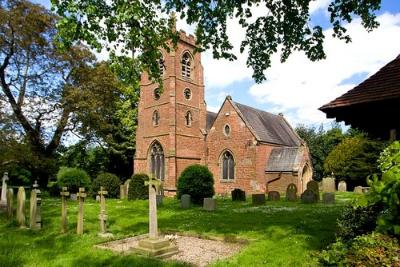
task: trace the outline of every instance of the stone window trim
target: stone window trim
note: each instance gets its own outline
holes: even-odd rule
[[[165,177],[166,166],[165,161],[165,157],[163,148],[161,144],[158,140],[154,140],[150,145],[148,154],[149,158],[149,171],[153,176],[162,181],[164,181]]]
[[[192,99],[192,90],[189,88],[185,88],[183,92],[184,98],[189,101],[190,100]]]
[[[236,163],[235,158],[231,150],[227,149],[225,149],[221,154],[219,162],[220,170],[220,181],[221,183],[225,183],[236,182]]]
[[[193,74],[193,67],[194,69],[193,60],[194,62],[193,57],[189,51],[187,50],[186,50],[182,53],[181,62],[180,60],[181,70],[181,77],[185,79],[192,80]]]
[[[230,137],[231,135],[232,130],[230,125],[227,123],[225,125],[224,123],[223,130],[222,128],[223,133],[226,137]]]
[[[159,125],[160,121],[160,116],[158,110],[154,110],[152,116],[152,124],[155,128],[156,127]]]
[[[191,127],[192,125],[193,120],[193,116],[191,111],[187,111],[185,117],[185,126],[187,127]]]

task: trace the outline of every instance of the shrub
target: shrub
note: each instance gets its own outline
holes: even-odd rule
[[[120,182],[119,178],[115,175],[111,173],[105,172],[99,174],[93,182],[93,194],[96,195],[98,191],[99,191],[101,186],[105,187],[105,190],[108,191],[108,197],[113,198],[115,198],[119,196]]]
[[[318,255],[318,259],[321,264],[325,266],[400,266],[400,247],[397,239],[393,237],[373,232],[371,234],[359,236],[354,239],[349,243],[345,243],[338,239],[337,242],[331,245],[328,250],[323,251]]]
[[[212,197],[214,194],[214,183],[213,176],[206,166],[195,164],[196,165],[191,165],[186,168],[179,177],[177,189],[177,197],[180,198],[184,194],[189,194],[193,203],[198,204],[202,204],[203,198]]]
[[[144,199],[148,199],[148,193],[149,195],[148,187],[143,184],[150,179],[148,175],[143,173],[138,173],[140,174],[136,174],[132,175],[130,183],[129,182],[128,200]]]
[[[61,167],[57,174],[57,182],[59,187],[63,187],[64,186],[68,187],[69,192],[73,193],[78,192],[79,188],[79,187],[83,187],[87,190],[85,191],[90,191],[90,178],[88,174],[83,170],[76,168]]]

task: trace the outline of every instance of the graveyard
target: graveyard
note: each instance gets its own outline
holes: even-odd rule
[[[191,205],[185,208],[177,198],[164,198],[162,204],[157,206],[158,222],[158,234],[163,235],[178,235],[178,239],[184,237],[200,238],[206,242],[214,240],[235,247],[234,253],[228,257],[221,250],[220,260],[207,262],[207,254],[202,262],[187,262],[181,257],[161,259],[138,254],[133,251],[115,252],[98,246],[111,241],[144,235],[149,232],[149,200],[133,200],[105,199],[108,236],[101,235],[105,230],[99,222],[99,214],[104,214],[104,202],[88,197],[83,201],[74,201],[67,197],[63,189],[64,204],[68,208],[67,221],[61,220],[65,211],[60,198],[42,196],[41,205],[41,228],[19,227],[16,219],[8,217],[6,211],[0,214],[0,266],[193,266],[204,266],[209,263],[213,266],[314,266],[318,265],[313,255],[334,241],[337,218],[345,205],[361,195],[350,192],[335,192],[336,200],[334,204],[326,204],[321,201],[313,204],[304,204],[299,201],[288,201],[284,196],[277,200],[267,200],[254,206],[252,198],[247,197],[247,201],[232,201],[230,197],[216,198],[216,208],[211,211],[204,210],[202,206]],[[179,247],[179,249],[193,253],[197,246]],[[78,220],[78,210],[82,208],[82,204],[84,209],[83,220]],[[26,210],[26,222],[30,221],[30,214]],[[30,206],[29,195],[27,195],[26,207]]]

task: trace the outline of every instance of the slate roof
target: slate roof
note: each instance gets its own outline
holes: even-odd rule
[[[284,118],[284,117],[280,115],[276,115],[257,109],[238,103],[231,101],[237,107],[246,123],[251,127],[256,135],[258,140],[264,142],[276,144],[293,147],[294,146],[301,146],[301,140],[295,132]]]
[[[267,162],[265,172],[294,172],[298,171],[303,157],[304,151],[304,147],[277,147],[272,149],[271,153]]]
[[[207,111],[206,118],[206,130],[208,131],[210,129],[218,114],[210,111]]]
[[[330,110],[339,107],[349,106],[351,105],[372,102],[390,99],[400,98],[400,54],[397,58],[390,62],[379,70],[379,71],[351,90],[341,96],[319,108],[322,111],[326,113]]]

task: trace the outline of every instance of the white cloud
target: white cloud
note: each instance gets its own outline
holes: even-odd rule
[[[313,0],[315,1],[311,1],[309,7],[310,13],[312,14],[320,10],[322,10],[326,11],[327,8],[332,1],[333,0]]]

